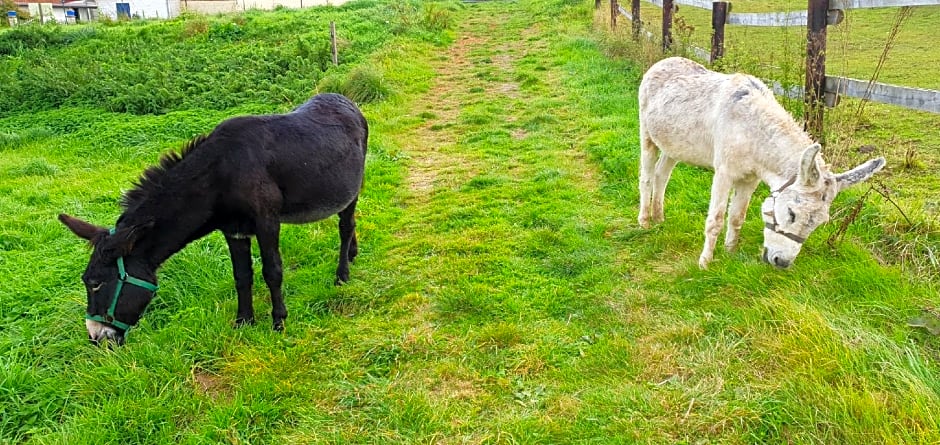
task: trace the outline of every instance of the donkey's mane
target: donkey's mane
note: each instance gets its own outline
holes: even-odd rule
[[[162,187],[163,179],[168,171],[177,165],[187,156],[195,150],[207,139],[207,135],[198,135],[192,139],[178,152],[169,152],[162,155],[158,164],[150,167],[146,169],[136,183],[134,188],[126,192],[121,199],[121,206],[126,210],[143,201],[153,191]]]

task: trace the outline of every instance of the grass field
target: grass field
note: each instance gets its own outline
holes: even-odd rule
[[[826,244],[838,227],[829,223],[813,234],[791,270],[777,271],[760,262],[761,223],[753,207],[737,253],[719,252],[707,271],[697,267],[711,174],[680,165],[667,192],[666,224],[644,231],[637,226],[637,83],[645,67],[626,58],[596,24],[591,2],[524,0],[472,4],[358,1],[336,8],[113,24],[49,30],[44,44],[0,32],[0,83],[0,410],[0,443],[927,443],[940,442],[940,339],[908,323],[936,305],[937,273],[905,266],[871,247],[872,240],[910,233],[884,223],[892,217],[882,205],[865,205],[841,243]],[[81,318],[86,302],[80,279],[89,249],[54,219],[62,210],[107,226],[119,216],[118,200],[144,168],[230,115],[285,111],[319,89],[352,88],[367,83],[382,94],[362,106],[371,128],[366,184],[358,207],[360,251],[347,286],[332,286],[338,243],[335,219],[281,229],[285,298],[289,313],[286,332],[276,334],[267,323],[233,329],[236,301],[226,246],[218,233],[193,243],[162,266],[157,297],[124,347],[109,350],[89,345]],[[324,24],[336,20],[346,57],[338,68],[321,63]],[[832,210],[843,213],[865,194],[864,187],[841,194]],[[254,288],[258,318],[271,309],[259,272]],[[73,85],[36,100],[28,92],[63,78]],[[153,75],[172,89],[146,87]],[[905,180],[934,188],[929,176]],[[135,48],[133,56],[120,57],[122,44]],[[921,235],[936,244],[935,232]]]

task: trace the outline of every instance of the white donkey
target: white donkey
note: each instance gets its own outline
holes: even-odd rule
[[[714,169],[710,203],[705,226],[705,242],[698,264],[704,269],[712,259],[718,235],[721,230],[727,204],[729,215],[724,245],[728,251],[735,249],[751,196],[762,180],[773,190],[761,207],[765,225],[763,260],[779,268],[789,267],[799,252],[805,239],[815,228],[829,219],[830,204],[841,190],[868,179],[885,165],[885,158],[874,159],[842,174],[832,174],[819,154],[820,145],[814,142],[775,99],[772,92],[757,78],[742,74],[724,74],[711,71],[688,59],[673,57],[658,62],[645,73],[639,88],[641,158],[639,183],[640,197],[639,224],[646,229],[652,220],[658,223],[664,220],[663,202],[665,189],[677,161]],[[735,192],[728,205],[732,188]]]

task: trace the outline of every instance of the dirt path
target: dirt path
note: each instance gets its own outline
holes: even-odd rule
[[[410,160],[407,182],[416,202],[424,200],[438,188],[452,186],[460,183],[488,168],[486,164],[461,148],[461,138],[465,136],[461,119],[462,112],[487,97],[502,96],[513,104],[501,114],[505,122],[514,122],[518,116],[511,111],[525,108],[529,99],[513,75],[514,68],[521,58],[544,51],[548,45],[544,39],[528,39],[541,31],[538,23],[527,26],[515,39],[506,39],[499,17],[492,17],[484,11],[474,10],[472,5],[465,19],[460,23],[456,40],[434,64],[434,69],[437,74],[429,91],[413,105],[414,112],[434,116],[408,136],[414,142],[404,147]],[[588,180],[590,188],[596,190],[596,170],[586,160],[583,151],[572,148],[564,156],[580,165],[578,174]],[[510,134],[517,141],[528,137],[528,132],[523,128],[514,128]],[[539,81],[551,84],[557,82],[550,71],[543,71]],[[481,74],[481,67],[485,65],[486,74]]]

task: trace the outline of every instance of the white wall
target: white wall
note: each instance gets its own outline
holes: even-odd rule
[[[202,14],[210,14],[229,13],[242,10],[240,8],[236,9],[238,6],[236,0],[227,0],[223,1],[217,0],[181,0],[182,4],[182,10],[194,12]]]
[[[205,14],[213,14],[240,11],[251,9],[273,10],[278,6],[290,8],[302,8],[329,5],[337,6],[350,0],[226,0],[222,1],[218,0],[176,0],[181,2],[183,11],[184,10]]]
[[[180,0],[98,0],[99,17],[107,16],[113,19],[117,19],[117,3],[129,3],[132,17],[137,16],[141,18],[171,18],[179,16],[180,10]]]

